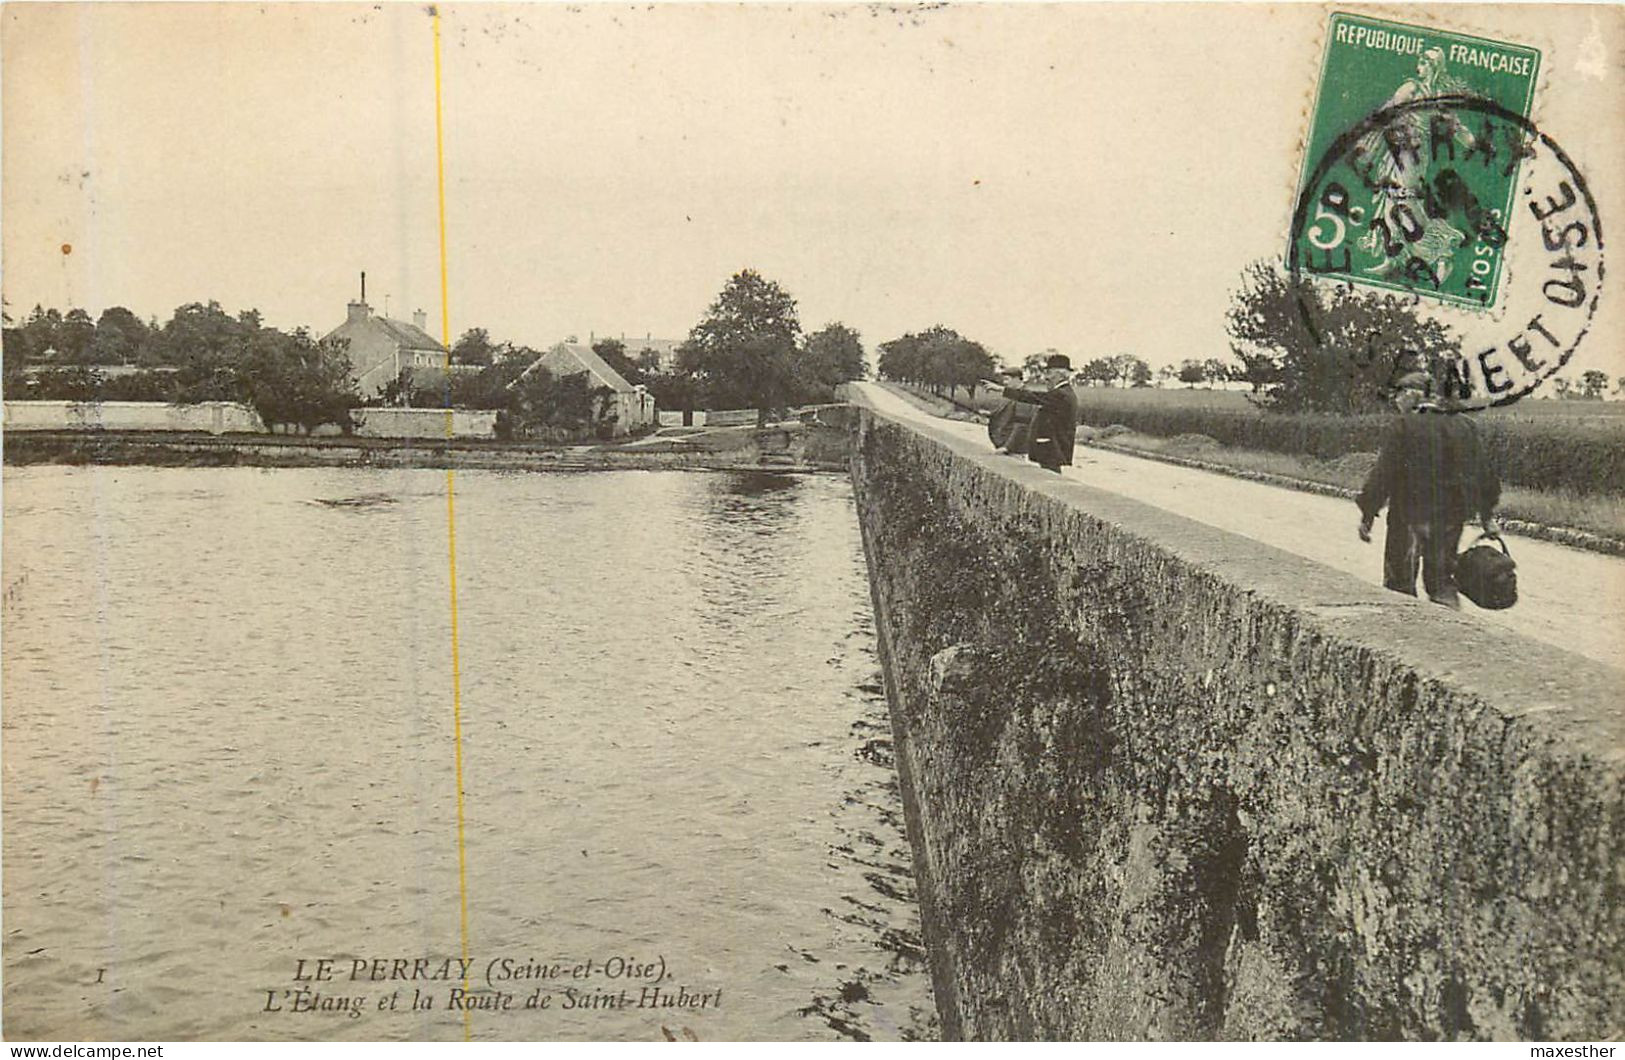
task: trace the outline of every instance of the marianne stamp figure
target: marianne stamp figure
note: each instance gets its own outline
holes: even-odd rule
[[[1448,278],[1456,250],[1466,242],[1466,234],[1448,222],[1436,205],[1427,202],[1429,137],[1435,133],[1428,122],[1442,123],[1471,156],[1477,145],[1474,136],[1453,115],[1426,113],[1413,110],[1363,137],[1355,152],[1356,165],[1373,187],[1372,214],[1383,223],[1371,225],[1359,242],[1360,248],[1383,259],[1365,271],[1386,278],[1417,261],[1425,264],[1438,285]],[[1419,55],[1415,76],[1406,79],[1385,103],[1384,109],[1423,99],[1466,94],[1470,91],[1466,83],[1446,73],[1443,49],[1431,47]]]
[[[1383,442],[1378,459],[1356,500],[1362,514],[1358,530],[1360,540],[1370,542],[1373,519],[1386,503],[1388,508],[1383,567],[1385,588],[1415,596],[1418,566],[1429,600],[1457,609],[1461,606],[1453,574],[1460,539],[1466,520],[1477,515],[1487,535],[1498,536],[1499,530],[1493,515],[1500,493],[1499,479],[1482,449],[1475,427],[1466,415],[1445,413],[1430,397],[1431,379],[1422,372],[1409,372],[1395,382],[1394,406],[1398,412]]]

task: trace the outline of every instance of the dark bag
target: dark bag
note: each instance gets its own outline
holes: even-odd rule
[[[1026,453],[1031,416],[1025,412],[1020,402],[1006,401],[1004,405],[995,410],[990,417],[988,427],[989,437],[995,448],[1004,448],[1008,453],[1021,454]]]
[[[1004,447],[1015,425],[1015,402],[1007,401],[991,414],[988,424],[989,439],[995,448]]]
[[[1460,591],[1479,607],[1492,610],[1509,608],[1517,602],[1516,562],[1511,558],[1504,540],[1497,536],[1481,534],[1472,547],[1458,555],[1456,562],[1455,580]],[[1487,538],[1499,545],[1499,550],[1486,543]]]

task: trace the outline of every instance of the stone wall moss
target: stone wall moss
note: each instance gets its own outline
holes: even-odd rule
[[[1260,592],[1222,565],[1188,558],[1200,536],[1150,517],[1057,498],[1047,479],[1026,486],[1006,463],[974,458],[883,417],[860,418],[852,470],[870,563],[923,900],[936,924],[927,934],[949,1033],[974,1038],[1214,1038],[1443,1039],[1604,1036],[1625,1014],[1620,887],[1624,797],[1617,746],[1593,758],[1404,658],[1407,646],[1347,635],[1339,606],[1358,618],[1381,595],[1351,589],[1346,605]],[[1239,556],[1265,572],[1281,560]]]

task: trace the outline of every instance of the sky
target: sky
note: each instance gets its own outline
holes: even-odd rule
[[[1224,312],[1244,265],[1283,254],[1329,6],[1109,4],[907,6],[446,4],[441,9],[448,326],[532,346],[593,334],[683,338],[736,270],[753,268],[791,293],[807,331],[838,320],[859,330],[868,346],[937,324],[952,327],[1011,362],[1052,346],[1078,359],[1129,351],[1157,365],[1227,353]],[[215,300],[231,311],[256,307],[274,327],[336,328],[366,271],[368,302],[402,320],[421,307],[438,335],[442,304],[436,181],[434,21],[421,4],[9,4],[0,9],[3,103],[0,164],[0,289],[14,318],[34,306],[126,307],[163,320],[181,303]],[[1625,14],[1618,6],[1367,8],[1339,5],[1536,45],[1546,56],[1536,116],[1586,171],[1604,218],[1625,213]],[[1616,272],[1577,364],[1625,374],[1624,295]]]

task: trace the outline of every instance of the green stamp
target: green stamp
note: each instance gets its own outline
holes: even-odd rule
[[[1528,121],[1541,55],[1525,46],[1343,13],[1331,15],[1317,98],[1302,173],[1288,259],[1308,275],[1392,290],[1475,309],[1495,307],[1504,271],[1504,255],[1522,161],[1533,156]]]

